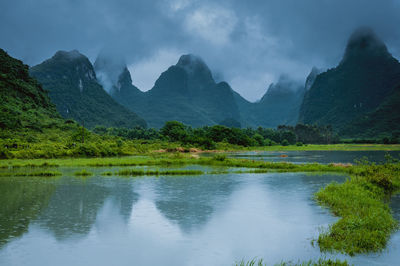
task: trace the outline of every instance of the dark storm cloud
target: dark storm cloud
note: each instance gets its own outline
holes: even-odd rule
[[[211,1],[181,0],[116,0],[112,1],[66,0],[22,0],[8,1],[0,1],[0,47],[31,65],[36,64],[51,56],[59,49],[68,50],[77,49],[88,56],[93,62],[101,49],[124,55],[132,73],[134,82],[142,89],[150,89],[155,80],[169,65],[174,64],[182,53],[194,53],[200,55],[217,74],[218,80],[225,79],[242,95],[253,100],[260,98],[270,83],[278,80],[281,74],[289,75],[300,82],[304,82],[305,77],[314,65],[320,68],[333,67],[338,63],[344,51],[347,39],[353,30],[360,26],[371,26],[388,46],[390,51],[398,58],[400,53],[400,6],[398,0],[243,0]]]

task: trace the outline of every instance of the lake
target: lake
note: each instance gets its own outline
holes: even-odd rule
[[[332,181],[343,182],[346,176],[327,174],[282,173],[254,174],[229,174],[196,176],[125,178],[99,176],[106,168],[89,169],[96,174],[85,179],[71,176],[76,169],[60,168],[64,175],[58,178],[0,178],[0,265],[75,265],[173,265],[231,265],[240,259],[264,258],[269,265],[289,260],[306,260],[323,256],[337,258],[348,258],[342,255],[320,254],[318,247],[311,246],[311,240],[317,238],[320,227],[326,227],[337,219],[313,201],[313,194]],[[359,265],[396,265],[400,259],[400,233],[395,233],[388,247],[383,253],[350,258],[349,262]],[[395,197],[391,203],[397,219],[400,219],[400,197]]]

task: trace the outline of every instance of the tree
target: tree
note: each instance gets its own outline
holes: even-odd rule
[[[186,127],[184,124],[177,121],[169,121],[165,123],[164,127],[162,127],[160,131],[161,135],[167,138],[168,140],[173,141],[184,141],[187,137]]]

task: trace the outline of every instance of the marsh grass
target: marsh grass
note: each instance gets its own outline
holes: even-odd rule
[[[110,176],[115,175],[113,174],[115,173],[111,172],[108,171],[101,174],[104,176]]]
[[[349,265],[347,261],[343,261],[337,260],[327,259],[321,258],[316,261],[311,260],[302,262],[290,262],[292,261],[286,262],[282,262],[278,264],[275,264],[275,266],[347,266]],[[267,263],[264,262],[263,259],[252,259],[254,260],[246,261],[242,260],[242,261],[236,263],[235,266],[267,266]]]
[[[204,174],[204,172],[199,170],[150,170],[132,169],[128,169],[126,170],[121,170],[115,173],[116,175],[125,176],[150,176],[169,175],[200,175]]]
[[[88,171],[85,169],[83,169],[83,170],[75,172],[74,175],[77,176],[92,176],[93,174],[93,173]]]
[[[301,171],[306,172],[342,172],[346,171],[343,167],[332,165],[310,164],[294,164],[282,162],[276,163],[241,159],[227,158],[224,156],[220,155],[213,157],[204,157],[196,158],[186,155],[179,154],[179,156],[172,154],[165,154],[167,155],[131,157],[111,158],[95,158],[73,159],[55,159],[50,161],[41,159],[31,160],[0,160],[0,167],[6,168],[21,167],[41,167],[45,165],[69,166],[96,167],[109,167],[118,166],[122,167],[129,166],[161,166],[166,167],[190,165],[219,166],[229,167],[267,169],[276,170],[282,172],[297,172]]]
[[[387,199],[394,193],[400,190],[400,164],[393,164],[377,165],[371,164],[357,167],[352,169],[353,176],[345,182],[341,184],[335,183],[330,184],[316,193],[316,200],[322,205],[330,208],[334,215],[341,217],[336,223],[332,225],[320,234],[317,243],[322,251],[337,251],[351,255],[370,252],[378,252],[385,248],[388,241],[391,235],[398,227],[398,223],[393,217],[390,209],[387,203]]]
[[[63,173],[56,171],[35,171],[33,172],[11,172],[1,173],[0,176],[7,176],[24,177],[44,177],[61,176],[62,174]]]

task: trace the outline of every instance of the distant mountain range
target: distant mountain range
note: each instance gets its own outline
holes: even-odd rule
[[[224,82],[216,83],[209,68],[202,59],[196,55],[182,55],[177,64],[172,66],[157,79],[153,88],[147,92],[142,92],[132,84],[131,76],[125,65],[115,64],[112,59],[100,55],[94,64],[96,73],[100,73],[103,78],[103,85],[107,86],[109,81],[114,81],[110,93],[116,101],[143,117],[152,127],[161,127],[167,121],[176,120],[195,127],[207,125],[224,124],[228,121],[232,124],[255,127],[259,126],[268,127],[275,127],[280,124],[296,124],[298,117],[298,113],[304,93],[304,86],[298,85],[287,77],[282,77],[277,84],[272,84],[262,99],[256,103],[250,103],[232,89],[228,83]],[[119,68],[118,80],[115,78],[116,68]]]
[[[0,81],[3,113],[10,114],[0,120],[0,126],[4,128],[11,127],[13,122],[18,126],[34,126],[50,119],[61,119],[54,108],[54,104],[63,118],[71,118],[91,128],[97,125],[132,128],[136,126],[161,128],[166,121],[176,120],[194,127],[219,124],[237,127],[275,127],[279,125],[294,125],[298,123],[325,125],[330,125],[344,137],[367,137],[388,136],[400,130],[400,64],[389,52],[385,44],[369,29],[364,28],[356,30],[349,40],[342,60],[337,67],[322,72],[314,67],[303,85],[283,75],[276,83],[270,85],[264,96],[257,102],[249,102],[231,88],[227,82],[216,82],[209,68],[201,58],[190,54],[181,56],[177,63],[162,73],[151,90],[143,92],[133,85],[130,73],[123,59],[103,54],[99,55],[93,66],[87,57],[74,50],[69,52],[59,51],[53,57],[30,69],[30,74],[34,79],[28,76],[28,67],[0,50],[1,70]],[[30,116],[30,111],[25,114],[22,110],[31,110],[33,105],[39,117]],[[25,85],[18,86],[15,77],[22,79]],[[47,96],[46,89],[50,95],[51,103]]]
[[[195,127],[218,124],[227,119],[241,120],[239,110],[234,98],[234,93],[230,86],[225,82],[216,83],[208,67],[201,58],[193,55],[182,55],[177,64],[170,67],[157,79],[153,88],[146,92],[142,92],[132,84],[131,76],[125,65],[121,67],[117,82],[113,84],[110,93],[114,99],[132,111],[143,117],[148,123],[150,127],[162,127],[166,121],[176,120]],[[113,80],[115,70],[107,67],[113,64],[111,59],[102,57],[98,57],[95,63],[95,68],[97,73],[101,73],[108,80]]]

